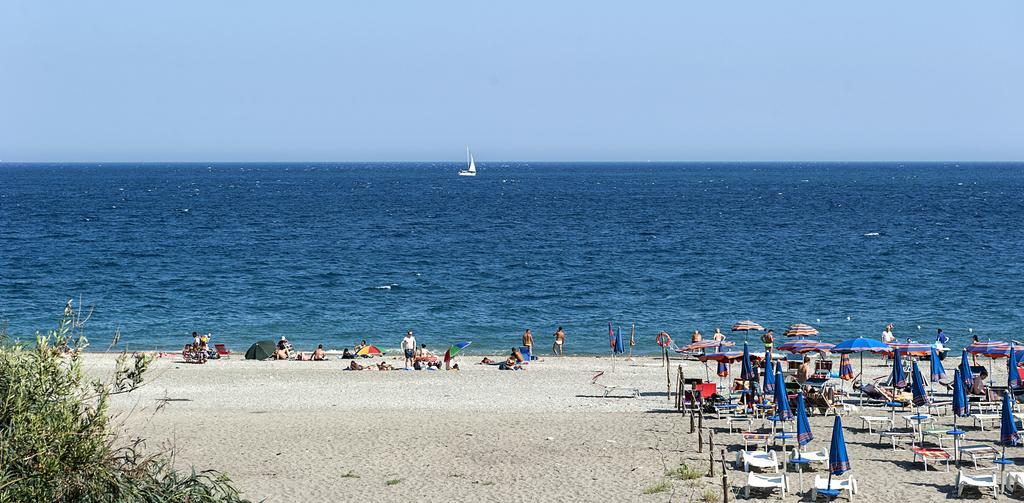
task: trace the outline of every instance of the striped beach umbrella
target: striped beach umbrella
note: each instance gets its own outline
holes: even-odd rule
[[[729,364],[724,361],[719,361],[717,368],[717,376],[724,378],[729,376]]]
[[[1005,350],[1009,343],[1002,341],[974,341],[966,349],[969,353],[976,354],[982,354],[986,356],[990,354],[1000,354],[1001,356],[1005,356]]]
[[[946,377],[946,373],[936,350],[933,346],[930,352],[930,373],[931,381],[940,381]]]
[[[901,389],[906,387],[907,383],[907,378],[904,370],[902,364],[901,352],[898,350],[893,353],[893,369],[890,378],[890,382],[894,388],[898,388]]]
[[[889,354],[898,351],[904,356],[929,356],[933,347],[932,345],[917,343],[893,343],[888,345],[890,349]]]
[[[731,330],[734,332],[742,331],[744,334],[744,340],[746,340],[747,336],[750,331],[765,331],[764,327],[752,321],[748,320],[744,320],[738,322],[732,326]]]
[[[788,326],[783,335],[787,337],[796,337],[801,338],[819,336],[819,331],[810,325],[801,323],[798,323]]]
[[[851,362],[849,353],[842,353],[840,359],[839,378],[843,380],[848,381],[853,380],[855,376],[853,368]]]
[[[733,363],[741,360],[743,356],[743,353],[739,351],[719,351],[699,356],[697,360],[704,361],[713,361],[729,363]]]
[[[811,352],[828,353],[834,351],[835,345],[829,343],[806,339],[792,339],[784,342],[776,348],[780,351],[785,351],[797,354],[802,354]]]
[[[708,340],[696,342],[675,349],[676,353],[681,353],[704,349],[726,346],[731,346],[734,344],[730,342]]]
[[[772,367],[771,355],[770,352],[766,351],[765,356],[765,363],[762,388],[765,394],[773,393],[774,389],[775,376]]]

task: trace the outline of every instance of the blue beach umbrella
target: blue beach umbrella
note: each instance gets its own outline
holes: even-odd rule
[[[720,378],[729,377],[729,364],[724,359],[718,361],[717,374]],[[720,344],[717,350],[719,353],[723,352],[723,346]]]
[[[893,354],[893,369],[890,378],[890,382],[894,388],[898,388],[901,389],[906,387],[907,383],[907,377],[902,365],[902,359],[900,355],[900,351],[896,350]]]
[[[936,349],[932,346],[930,353],[930,374],[931,381],[940,381],[946,377],[946,373],[938,356]]]
[[[786,392],[783,373],[781,371],[781,365],[776,369],[775,382],[774,397],[776,409],[776,415],[779,421],[787,421],[793,419],[793,414],[788,402],[788,396]]]
[[[1019,434],[1015,422],[1012,411],[1010,392],[1006,390],[1003,397],[1001,413],[1000,441],[1003,445],[1004,459],[1005,457],[1005,449],[1006,445],[1016,445],[1019,441]]]
[[[804,396],[802,392],[798,394],[796,405],[796,410],[797,424],[796,428],[797,434],[797,440],[799,445],[805,445],[813,439],[813,435],[811,431],[808,418],[805,407]]]
[[[851,464],[847,453],[843,431],[841,417],[837,415],[834,422],[829,453],[829,469],[828,490],[819,492],[834,497],[838,495],[838,490],[831,490],[831,479],[833,475],[839,476],[851,469]]]
[[[842,354],[845,353],[860,353],[860,364],[861,374],[863,377],[864,361],[863,356],[864,352],[870,352],[879,353],[889,351],[889,346],[877,340],[861,337],[856,338],[843,341],[835,345],[832,349],[833,352]],[[859,401],[863,404],[863,393]]]
[[[625,352],[623,341],[621,334],[621,330],[618,326],[615,333],[613,352],[616,354],[621,354]]]
[[[969,387],[973,385],[973,372],[969,363],[967,354],[969,353],[966,349],[962,350],[961,361],[959,368],[961,378],[966,386]]]
[[[766,350],[765,359],[765,367],[763,375],[763,392],[767,394],[769,393],[773,393],[774,389],[774,383],[775,379],[773,369],[772,371],[771,353]]]
[[[747,381],[752,380],[754,376],[753,372],[748,344],[745,341],[743,349],[740,379]]]
[[[1020,387],[1021,382],[1017,368],[1017,357],[1015,353],[1015,350],[1011,344],[1009,349],[1008,364],[1007,363],[1008,375],[1008,379],[1007,384],[1009,389],[1017,388]]]
[[[965,385],[960,375],[960,369],[955,369],[954,375],[952,407],[954,415],[954,430],[955,426],[956,417],[966,417],[970,415],[970,406],[967,397]]]

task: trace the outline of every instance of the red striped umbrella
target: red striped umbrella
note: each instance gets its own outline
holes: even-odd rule
[[[826,353],[830,353],[836,345],[819,341],[800,339],[786,341],[777,348],[779,351],[786,351],[797,354],[802,354],[811,352]]]
[[[899,349],[901,356],[929,356],[931,352],[932,346],[927,344],[915,343],[892,343],[888,345],[890,349],[884,353],[890,355],[895,351]]]
[[[752,321],[748,320],[743,320],[745,321],[740,321],[733,325],[731,329],[733,331],[765,331],[764,327]]]
[[[819,331],[810,325],[800,323],[789,326],[784,332],[784,336],[789,337],[811,337],[819,335]]]
[[[692,343],[674,350],[679,353],[721,346],[732,346],[735,344],[731,342],[709,340]]]
[[[840,359],[840,366],[839,375],[840,379],[848,381],[853,380],[855,376],[853,368],[850,359],[849,353],[842,353]]]
[[[992,349],[1005,348],[1010,344],[1002,341],[974,341],[966,349],[969,353],[976,354],[984,354]]]

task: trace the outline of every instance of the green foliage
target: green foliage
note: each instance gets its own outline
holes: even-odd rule
[[[662,480],[656,484],[649,486],[643,490],[643,494],[647,495],[660,493],[669,491],[673,485],[667,480]]]
[[[681,463],[681,465],[674,469],[667,472],[666,476],[682,480],[691,480],[701,478],[705,473],[693,469],[684,463]]]
[[[69,300],[57,329],[36,336],[36,345],[0,345],[0,501],[110,502],[159,501],[193,502],[242,501],[226,476],[212,471],[184,473],[174,471],[166,454],[142,456],[139,441],[125,446],[115,447],[116,439],[108,427],[108,403],[110,395],[129,392],[141,385],[150,361],[148,356],[123,353],[117,359],[115,372],[110,382],[85,378],[79,354],[88,343],[81,332],[83,321]]]
[[[390,479],[384,482],[386,486],[391,486],[399,484],[402,480],[397,478],[395,479]]]

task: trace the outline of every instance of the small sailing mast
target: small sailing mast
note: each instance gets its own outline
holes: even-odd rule
[[[470,150],[468,146],[467,147],[468,168],[465,170],[459,171],[459,176],[476,176],[477,172],[474,159]]]

